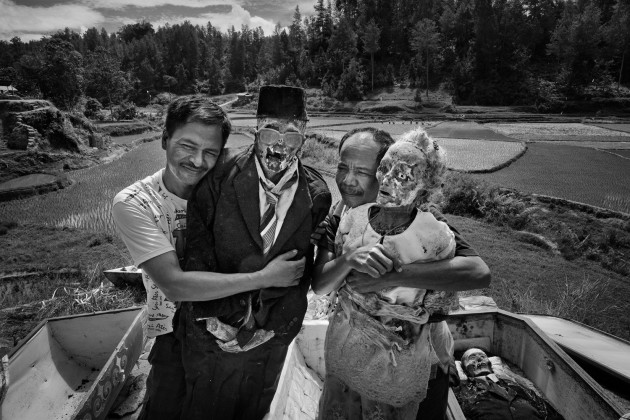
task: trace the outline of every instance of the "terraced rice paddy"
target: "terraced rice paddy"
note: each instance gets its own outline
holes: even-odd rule
[[[544,143],[530,143],[528,147],[528,151],[519,159],[508,167],[493,173],[470,175],[493,184],[515,189],[525,192],[553,196],[623,212],[630,213],[630,160],[604,152],[585,148]]]
[[[526,153],[508,167],[493,173],[472,175],[494,184],[527,192],[549,195],[630,213],[630,158],[630,152],[615,150],[620,156],[592,149],[549,143],[531,143]],[[115,161],[96,167],[68,173],[76,183],[68,189],[15,201],[0,203],[0,220],[15,220],[114,232],[110,214],[112,198],[122,188],[163,168],[165,156],[158,140],[139,146]],[[448,167],[464,171],[487,171],[512,160],[523,152],[524,145],[518,140],[502,141],[504,134],[493,134],[489,126],[466,122],[424,122],[435,137],[466,133],[465,137],[449,138],[438,138],[438,142],[447,150]],[[350,124],[315,130],[338,140],[346,131],[355,127],[374,126],[384,129],[396,137],[420,124],[390,124],[362,122],[346,119]],[[556,128],[533,124],[534,128],[526,128],[531,124],[500,124],[503,128],[512,127],[504,132],[516,136],[520,135],[537,136],[536,127],[543,127],[545,135],[567,131],[568,125]],[[230,137],[228,147],[241,147],[253,143],[249,136],[236,134]],[[573,128],[586,130],[585,135],[591,136],[602,128],[578,124]],[[331,119],[320,118],[314,122],[340,123],[343,118]],[[332,190],[336,189],[332,177],[325,177]],[[599,138],[607,137],[600,132]],[[629,134],[624,139],[630,140]]]
[[[57,226],[67,226],[97,231],[113,232],[113,224],[111,216],[111,203],[116,193],[126,186],[153,173],[165,165],[165,155],[158,141],[142,144],[119,159],[103,165],[69,173],[75,184],[66,189],[47,194],[4,203],[0,203],[0,220],[14,220],[19,217],[20,222],[29,222]]]
[[[115,232],[111,213],[112,200],[117,192],[136,181],[154,173],[165,165],[165,155],[159,140],[142,144],[115,161],[106,164],[68,173],[76,183],[68,188],[51,193],[8,202],[0,203],[0,220],[18,220],[25,223],[30,222],[62,227],[66,226],[97,231]],[[237,134],[230,137],[228,144],[231,147],[241,147],[251,144],[251,138]]]
[[[0,191],[5,190],[9,190],[22,188],[26,188],[38,185],[52,183],[56,182],[57,178],[56,176],[47,174],[30,174],[14,179],[8,181],[0,184]]]
[[[467,172],[486,172],[495,170],[506,165],[519,157],[526,149],[524,143],[492,141],[459,139],[443,138],[437,139],[438,144],[446,149],[447,157],[447,167],[450,169]]]
[[[112,136],[112,141],[117,144],[130,144],[138,140],[152,137],[159,136],[161,133],[157,131],[152,132],[148,132],[140,134],[127,135],[121,136]]]
[[[577,123],[488,123],[483,125],[495,131],[510,137],[521,140],[538,141],[569,141],[573,140],[578,141],[603,142],[630,142],[630,133],[619,131],[613,131],[596,126]]]

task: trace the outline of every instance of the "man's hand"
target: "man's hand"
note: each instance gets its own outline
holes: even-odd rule
[[[326,219],[324,219],[311,234],[310,243],[315,246],[318,246],[322,239],[326,237],[326,230],[328,227],[328,223]]]
[[[399,270],[399,265],[394,257],[389,255],[381,243],[376,245],[370,245],[358,248],[350,253],[347,257],[348,262],[351,268],[357,272],[364,273],[374,278],[378,278],[388,272],[395,268]]]
[[[266,267],[262,270],[260,272],[264,280],[264,287],[290,287],[299,284],[299,279],[303,276],[305,265],[305,259],[304,257],[296,261],[288,261],[297,254],[297,250],[292,250],[276,257],[268,263]]]

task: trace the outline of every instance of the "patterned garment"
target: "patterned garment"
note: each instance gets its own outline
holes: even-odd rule
[[[359,392],[348,385],[349,375],[339,375],[345,369],[340,365],[340,371],[327,375],[320,404],[319,420],[384,419],[415,419],[420,402],[425,398],[429,379],[435,376],[435,370],[449,361],[452,353],[453,340],[443,322],[427,325],[428,315],[423,306],[426,290],[407,288],[393,288],[377,293],[365,294],[362,300],[351,291],[342,290],[339,297],[341,306],[334,314],[327,335],[325,356],[327,365],[335,366],[341,354],[357,354],[358,349],[344,347],[348,341],[338,343],[337,340],[358,340],[350,328],[350,334],[336,334],[336,330],[344,330],[344,325],[350,322],[356,330],[361,324],[351,320],[354,310],[366,314],[386,326],[393,321],[409,324],[402,343],[397,342],[396,337],[383,335],[384,340],[375,340],[376,353],[382,351],[381,347],[390,343],[391,362],[403,363],[398,367],[404,374],[406,366],[414,370],[408,379],[421,378],[420,383],[414,382],[415,390],[401,389],[399,393],[406,395],[401,404],[394,405],[377,401],[364,390]],[[445,223],[437,221],[431,213],[418,212],[415,218],[404,232],[383,237],[372,229],[369,220],[369,210],[375,204],[369,204],[348,210],[341,218],[337,233],[335,249],[337,256],[362,246],[380,242],[404,264],[421,261],[434,261],[453,257],[455,250],[454,235]],[[407,400],[415,391],[418,398]],[[408,356],[415,356],[423,360],[411,360]],[[366,335],[374,336],[374,331],[366,331]],[[335,351],[343,346],[343,353]],[[397,395],[394,389],[391,396]],[[396,347],[403,349],[397,352]],[[347,377],[343,381],[340,376]]]
[[[112,215],[120,236],[127,247],[136,267],[150,259],[170,251],[175,251],[180,261],[183,257],[185,246],[186,219],[187,201],[173,194],[166,189],[162,180],[164,168],[154,174],[129,186],[118,193],[113,200]],[[172,322],[177,305],[168,299],[147,273],[143,272],[143,281],[147,294],[148,321],[146,325],[148,337],[154,337],[173,331]]]

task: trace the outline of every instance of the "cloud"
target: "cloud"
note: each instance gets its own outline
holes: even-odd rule
[[[79,30],[81,26],[88,27],[100,25],[105,19],[101,13],[84,5],[62,4],[46,7],[33,7],[18,5],[10,0],[0,0],[0,39],[9,39],[15,36],[19,36],[24,41],[40,38],[44,35],[68,28]]]
[[[234,0],[80,0],[80,3],[87,6],[95,8],[112,9],[121,9],[128,6],[143,7],[150,8],[148,7],[168,6],[183,6],[187,7],[200,8],[208,6],[234,3]]]
[[[274,30],[275,24],[272,20],[268,20],[258,16],[253,16],[240,5],[232,5],[231,11],[224,13],[217,13],[211,12],[198,14],[191,16],[185,16],[181,15],[175,16],[164,16],[157,20],[151,22],[156,29],[159,26],[171,25],[184,22],[186,20],[190,22],[194,25],[206,26],[209,21],[214,27],[224,32],[233,26],[236,30],[240,30],[242,25],[248,25],[251,29],[261,26],[266,35],[270,35]]]

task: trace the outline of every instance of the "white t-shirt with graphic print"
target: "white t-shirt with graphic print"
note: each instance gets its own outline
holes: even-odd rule
[[[183,258],[186,223],[186,212],[187,200],[178,197],[167,190],[162,180],[164,168],[154,174],[127,187],[116,195],[113,202],[112,215],[119,233],[130,253],[135,265],[138,266],[150,259],[170,251],[175,251],[179,259]],[[175,303],[168,300],[164,294],[146,273],[142,272],[143,282],[147,292],[148,321],[147,326],[147,336],[153,337],[173,331],[172,322],[176,307]]]

